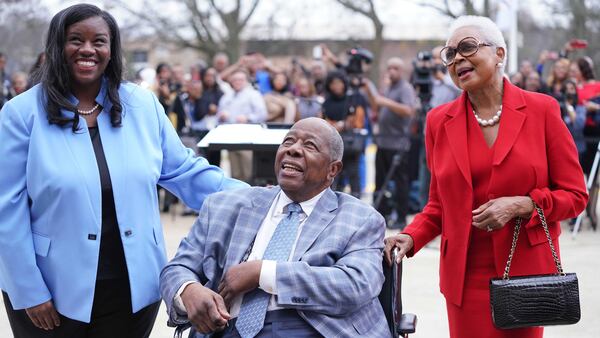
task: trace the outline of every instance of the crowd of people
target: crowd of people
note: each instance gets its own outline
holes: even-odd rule
[[[425,162],[423,136],[424,117],[429,110],[457,98],[461,91],[453,84],[440,58],[441,46],[426,52],[409,67],[406,60],[395,56],[386,61],[386,70],[381,89],[361,74],[349,74],[346,66],[326,45],[321,44],[321,58],[304,65],[295,58],[289,66],[276,65],[261,53],[247,53],[231,64],[226,52],[217,53],[208,65],[204,62],[187,70],[180,64],[161,63],[156,66],[154,83],[144,83],[152,88],[184,143],[192,148],[207,132],[223,123],[260,123],[289,125],[308,117],[323,117],[341,133],[345,143],[344,169],[333,184],[335,189],[347,191],[358,198],[365,189],[364,152],[369,141],[376,144],[374,201],[378,210],[385,215],[389,228],[404,228],[406,215],[419,211],[428,201],[429,175]],[[561,53],[542,52],[536,64],[523,59],[517,73],[508,75],[512,83],[522,89],[551,95],[559,102],[563,119],[575,140],[584,172],[590,172],[600,135],[600,83],[595,78],[593,61],[587,56],[570,59],[579,40],[567,43]],[[28,75],[19,71],[10,75],[5,72],[6,57],[0,53],[0,105],[36,83],[36,71],[45,60],[42,52]],[[252,151],[241,150],[228,152],[232,177],[252,183]],[[213,165],[220,165],[220,151],[205,151],[201,154]],[[166,212],[177,199],[166,191],[161,208]],[[197,212],[186,207],[184,214],[193,214]],[[362,61],[363,71],[368,71],[369,64]],[[142,83],[140,76],[135,81]]]
[[[528,91],[543,93],[552,96],[559,102],[561,110],[561,116],[569,129],[575,141],[580,158],[580,162],[585,172],[589,173],[595,156],[600,135],[600,83],[596,78],[593,61],[588,55],[575,58],[569,58],[569,54],[573,54],[575,49],[586,45],[577,39],[567,42],[560,53],[542,51],[535,65],[529,60],[522,61],[518,71],[510,76],[511,81],[519,87]]]
[[[378,296],[383,283],[382,260],[413,255],[440,234],[440,289],[446,299],[450,337],[542,338],[543,327],[529,327],[506,330],[495,327],[490,312],[489,279],[499,275],[522,222],[526,239],[522,239],[511,269],[517,275],[553,273],[555,264],[543,243],[548,235],[559,247],[560,221],[574,217],[585,208],[588,198],[580,164],[585,158],[586,130],[595,130],[600,85],[594,79],[592,60],[585,58],[555,60],[545,87],[540,79],[548,65],[544,57],[536,68],[526,61],[510,80],[505,74],[507,46],[499,29],[488,17],[463,16],[453,22],[446,45],[418,55],[410,78],[405,60],[394,56],[386,61],[386,76],[381,89],[364,77],[371,54],[363,49],[352,49],[349,62],[343,63],[324,45],[320,46],[323,57],[307,66],[295,61],[289,69],[275,66],[260,53],[246,54],[231,65],[225,53],[216,54],[210,66],[186,70],[180,65],[158,64],[152,92],[123,80],[123,62],[119,26],[109,13],[89,4],[77,4],[56,13],[50,24],[45,49],[28,76],[5,73],[5,57],[0,53],[1,98],[0,125],[0,255],[0,288],[14,337],[149,337],[162,299],[167,304],[170,324],[191,324],[193,337],[313,337],[390,336]],[[216,126],[228,123],[277,123],[291,126],[274,155],[276,186],[251,188],[250,151],[229,151],[232,179],[219,168],[219,153],[197,154],[188,147]],[[176,256],[168,264],[159,211],[157,185],[200,213],[188,235],[182,240]],[[361,169],[367,134],[377,147],[374,207],[361,200]],[[406,226],[412,180],[421,182],[421,212]],[[386,225],[403,231],[384,239]]]
[[[441,45],[430,52],[430,58],[413,63],[412,68],[424,69],[430,81],[424,86],[414,74],[410,76],[409,61],[394,56],[386,61],[386,70],[382,88],[378,88],[364,77],[347,73],[345,65],[325,45],[321,45],[323,57],[304,65],[295,60],[289,67],[276,66],[260,53],[249,53],[231,65],[226,54],[220,53],[213,58],[211,65],[202,69],[197,66],[186,73],[180,65],[160,64],[157,68],[156,93],[181,135],[196,135],[195,141],[209,130],[222,123],[276,123],[291,124],[306,117],[321,117],[330,122],[342,135],[345,142],[344,169],[334,183],[334,188],[347,191],[359,198],[365,187],[363,169],[365,145],[372,140],[377,146],[375,161],[375,200],[381,194],[376,208],[387,217],[389,228],[401,228],[405,226],[405,216],[421,209],[428,200],[429,174],[426,167],[422,134],[424,118],[428,110],[457,98],[461,91],[452,83],[440,58]],[[593,62],[589,57],[567,58],[569,52],[574,53],[571,44],[567,44],[564,51],[555,60],[553,53],[542,52],[536,66],[527,60],[522,61],[518,72],[509,76],[514,84],[523,89],[551,95],[559,102],[562,116],[576,143],[584,171],[589,174],[600,135],[600,83],[595,80]],[[251,183],[251,151],[230,152],[232,176]],[[219,165],[220,152],[204,153],[212,164]],[[417,197],[410,192],[418,186]],[[368,141],[363,135],[370,135]]]

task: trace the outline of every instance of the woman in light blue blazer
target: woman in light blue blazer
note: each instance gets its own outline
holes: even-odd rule
[[[246,186],[240,182],[226,178],[221,171],[183,146],[155,96],[150,92],[129,83],[121,82],[123,66],[118,26],[111,15],[92,5],[75,5],[58,13],[51,21],[45,50],[47,61],[42,70],[40,84],[9,101],[0,112],[0,285],[14,337],[148,337],[159,307],[159,274],[167,259],[157,200],[156,184],[167,188],[194,209],[199,209],[206,196],[216,191]]]

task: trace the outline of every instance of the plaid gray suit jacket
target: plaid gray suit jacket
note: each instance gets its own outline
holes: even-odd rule
[[[327,189],[304,224],[291,261],[276,263],[277,302],[279,306],[297,310],[301,316],[325,337],[391,337],[380,303],[377,298],[383,284],[382,253],[385,228],[383,217],[368,205],[349,195]],[[224,273],[230,267],[239,263],[252,243],[280,188],[276,187],[268,188],[255,187],[246,189],[221,192],[210,195],[205,201],[199,216],[187,237],[182,240],[176,255],[161,272],[161,294],[166,303],[171,324],[184,324],[188,319],[179,315],[172,305],[175,294],[185,281],[197,281],[215,291]]]

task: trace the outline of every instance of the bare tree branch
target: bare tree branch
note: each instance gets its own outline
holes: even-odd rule
[[[444,6],[439,5],[435,3],[421,1],[417,4],[423,7],[428,7],[434,9],[440,13],[446,16],[448,16],[452,18],[456,18],[460,15],[454,13],[451,9],[450,7],[449,0],[444,0]]]
[[[241,20],[241,26],[242,28],[245,27],[251,16],[254,14],[255,10],[256,9],[259,2],[259,0],[254,0],[254,1],[250,9],[250,10],[246,16],[246,17]]]
[[[371,74],[371,78],[376,81],[379,81],[380,63],[380,57],[383,47],[383,35],[384,25],[379,18],[376,11],[373,0],[335,0],[341,5],[350,10],[360,14],[370,19],[374,27],[375,35],[373,40],[370,45],[372,51],[374,52],[375,56],[372,61]]]
[[[481,15],[481,13],[478,13],[473,4],[472,0],[463,0],[464,6],[464,10],[465,14],[470,15]]]
[[[217,6],[214,0],[210,0],[210,5],[211,3],[212,8],[214,8],[220,17],[224,17],[226,14],[218,7]],[[238,2],[238,7],[239,5],[239,0]]]
[[[126,11],[142,20],[151,26],[161,38],[173,41],[185,47],[191,47],[194,46],[177,31],[181,28],[181,25],[176,25],[156,11],[147,5],[146,11],[140,12],[133,9],[124,3],[126,2],[122,0],[113,0],[116,2]],[[170,32],[173,35],[166,34],[166,32]]]
[[[191,13],[191,18],[192,26],[197,36],[201,36],[205,38],[212,43],[216,43],[214,38],[212,34],[212,29],[208,25],[206,21],[205,15],[202,13],[198,7],[196,0],[186,0],[185,2],[186,6]],[[202,30],[196,25],[200,24]]]
[[[338,3],[351,10],[352,11],[359,13],[365,16],[370,17],[370,15],[369,11],[364,9],[365,8],[360,8],[356,2],[351,0],[336,0]],[[372,0],[366,0],[368,1],[372,4]]]
[[[151,4],[145,1],[143,11],[133,10],[127,0],[104,0],[110,1],[138,19],[151,27],[161,39],[173,42],[181,46],[193,48],[206,53],[210,58],[219,51],[225,49],[233,59],[237,59],[241,47],[239,41],[241,33],[258,6],[260,0],[253,0],[250,9],[242,18],[241,11],[242,0],[236,0],[234,9],[228,11],[217,5],[217,1],[211,0],[203,6],[198,0],[174,0],[170,2],[182,4],[185,8],[187,13],[187,19],[182,21],[166,16],[157,10],[156,4]],[[212,19],[216,16],[220,19],[222,26],[218,27]],[[182,33],[186,29],[193,33],[193,37],[189,38]]]

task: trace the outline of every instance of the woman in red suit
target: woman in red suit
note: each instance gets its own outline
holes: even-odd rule
[[[386,258],[390,261],[390,251],[399,248],[399,260],[405,255],[412,256],[436,236],[441,235],[440,261],[440,288],[446,299],[451,337],[507,337],[516,338],[543,337],[543,327],[507,330],[497,329],[492,322],[489,298],[489,279],[502,275],[508,256],[516,218],[522,217],[525,230],[520,235],[511,268],[511,275],[541,274],[557,272],[542,226],[534,210],[534,203],[543,208],[555,246],[561,231],[559,221],[576,216],[585,206],[588,198],[574,142],[561,118],[558,103],[551,97],[521,90],[503,77],[506,54],[506,44],[497,26],[486,17],[460,17],[451,28],[451,35],[441,55],[455,84],[464,91],[461,97],[428,113],[426,125],[426,146],[428,166],[431,172],[430,200],[424,209],[402,233],[386,239]]]

